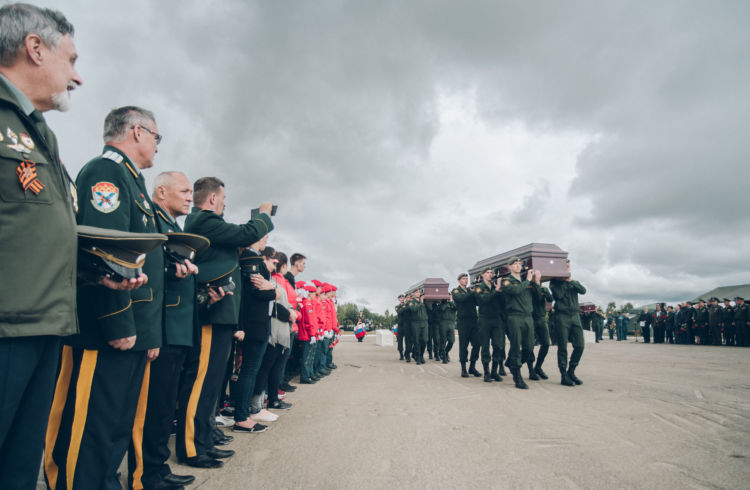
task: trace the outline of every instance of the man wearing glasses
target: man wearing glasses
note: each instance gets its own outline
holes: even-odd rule
[[[121,488],[116,473],[129,444],[137,405],[145,406],[146,400],[140,400],[144,378],[148,379],[148,362],[157,358],[162,340],[162,315],[164,283],[164,252],[159,246],[147,254],[143,270],[148,283],[135,290],[112,290],[100,285],[78,285],[79,334],[67,338],[63,349],[61,373],[57,385],[46,439],[45,472],[51,488]],[[75,181],[80,195],[78,218],[80,224],[140,233],[157,233],[154,206],[147,192],[142,170],[152,167],[160,137],[153,113],[134,105],[111,110],[104,122],[104,148],[101,154],[86,164]],[[185,269],[177,271],[178,277],[185,277]]]

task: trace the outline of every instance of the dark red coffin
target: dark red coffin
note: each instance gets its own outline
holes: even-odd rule
[[[446,281],[441,278],[427,278],[413,285],[407,290],[405,294],[410,294],[416,290],[419,289],[423,290],[423,296],[425,300],[437,301],[450,298],[449,285]]]
[[[495,277],[503,277],[509,275],[508,262],[510,258],[517,256],[522,260],[523,270],[532,269],[539,269],[542,273],[542,281],[547,281],[553,278],[566,278],[570,276],[566,271],[566,260],[569,254],[554,244],[538,243],[532,243],[479,261],[469,270],[470,278],[472,284],[479,282],[481,271],[486,267],[491,267],[495,272]]]
[[[582,302],[584,303],[579,303],[580,312],[583,313],[588,313],[596,311],[596,307],[594,303],[588,302]]]

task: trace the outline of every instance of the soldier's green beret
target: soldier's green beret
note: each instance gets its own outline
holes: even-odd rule
[[[494,270],[490,267],[484,267],[481,272],[481,274],[483,274],[488,271],[492,271]]]
[[[514,256],[512,257],[511,257],[508,263],[508,265],[510,265],[516,262],[520,262],[521,260],[518,256]]]
[[[107,229],[82,225],[77,225],[79,252],[79,265],[85,272],[105,275],[116,280],[135,278],[141,273],[141,269],[146,259],[146,254],[167,240],[167,236],[156,233],[134,233],[111,229]]]
[[[461,280],[461,278],[466,277],[468,277],[468,274],[464,272],[458,275],[457,280]]]

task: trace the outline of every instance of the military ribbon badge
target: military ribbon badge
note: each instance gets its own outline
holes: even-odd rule
[[[46,186],[39,180],[36,169],[36,163],[26,160],[21,162],[16,169],[16,173],[18,177],[21,186],[24,191],[30,190],[37,196]]]

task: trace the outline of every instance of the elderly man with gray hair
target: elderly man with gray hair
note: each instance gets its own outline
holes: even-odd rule
[[[83,83],[75,68],[77,54],[73,39],[74,27],[60,12],[25,4],[11,4],[0,7],[0,165],[0,269],[5,280],[0,283],[0,363],[3,367],[0,380],[0,489],[35,488],[39,470],[59,355],[60,337],[76,333],[76,259],[77,239],[74,209],[75,189],[60,160],[56,137],[47,125],[42,113],[53,109],[63,111],[69,108],[69,92]]]

